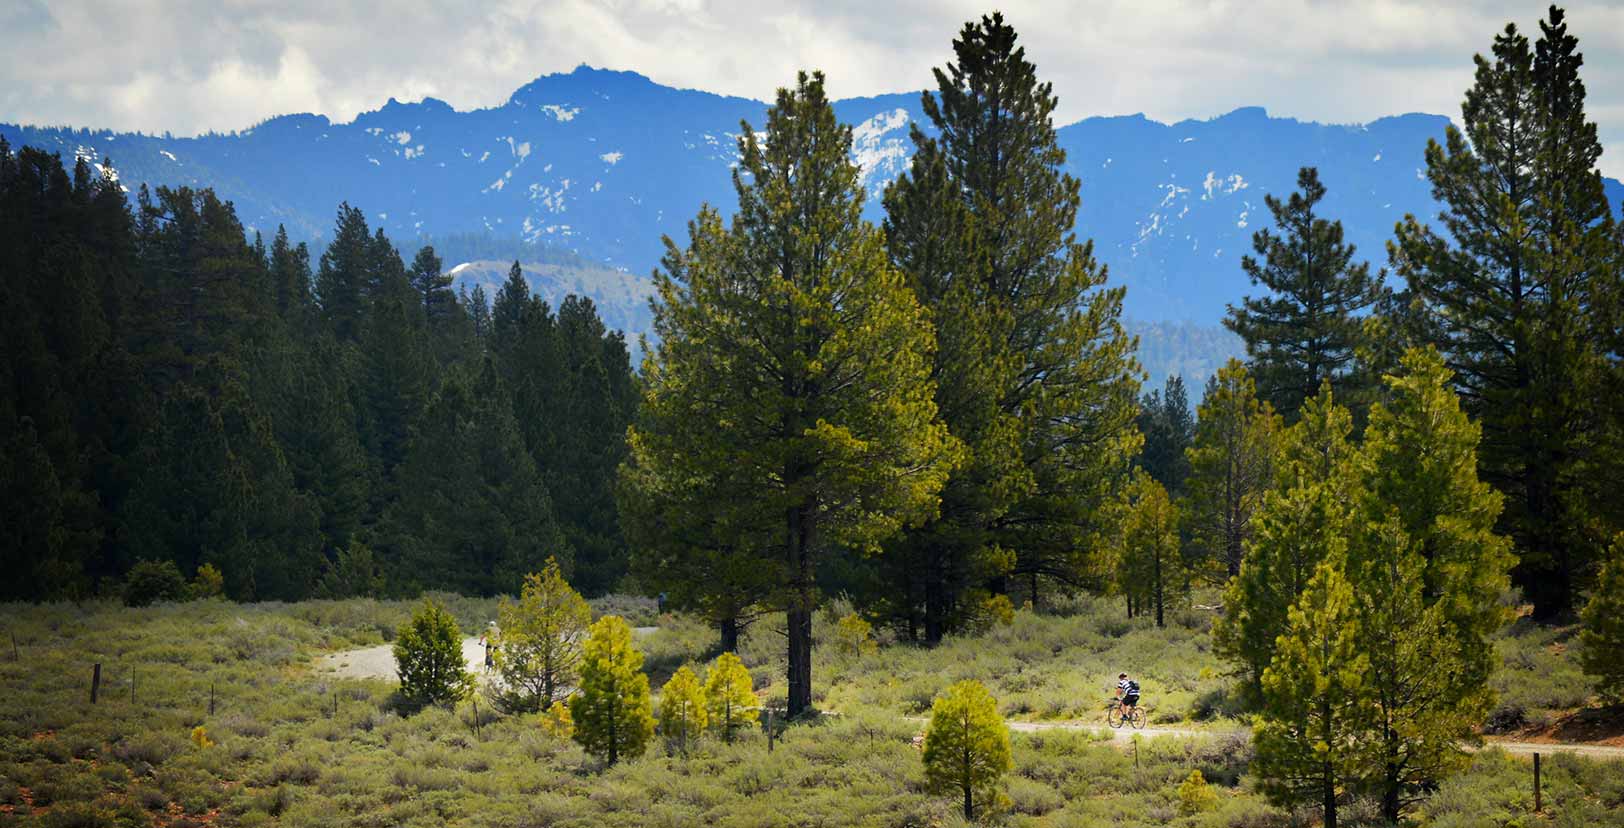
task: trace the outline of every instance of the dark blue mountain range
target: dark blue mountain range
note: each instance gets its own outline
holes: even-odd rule
[[[661,86],[638,74],[585,68],[543,77],[520,88],[500,107],[459,112],[440,100],[388,104],[342,125],[311,114],[276,117],[239,133],[180,138],[93,130],[0,125],[6,140],[80,157],[112,159],[123,184],[210,186],[234,202],[245,223],[268,233],[282,223],[294,237],[321,243],[342,200],[360,207],[399,244],[472,232],[576,251],[599,270],[624,269],[639,279],[658,263],[664,233],[679,237],[703,201],[727,209],[733,202],[730,176],[742,120],[760,130],[766,107],[762,102]],[[1393,225],[1407,213],[1429,216],[1436,210],[1421,172],[1427,139],[1442,137],[1448,118],[1412,113],[1359,125],[1329,125],[1272,117],[1260,108],[1244,108],[1212,119],[1163,124],[1140,115],[1090,118],[1059,129],[1070,172],[1082,182],[1083,205],[1077,228],[1128,291],[1127,315],[1146,322],[1189,321],[1209,326],[1251,288],[1238,265],[1254,231],[1270,222],[1263,195],[1291,191],[1299,166],[1315,165],[1329,190],[1323,212],[1341,219],[1361,255],[1381,266]],[[836,114],[854,127],[854,158],[863,165],[870,217],[877,217],[882,188],[906,167],[910,153],[909,126],[920,121],[918,93],[839,101]],[[1624,186],[1608,181],[1615,204],[1624,198]]]

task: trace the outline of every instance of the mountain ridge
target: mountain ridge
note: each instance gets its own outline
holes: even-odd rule
[[[267,233],[284,224],[295,238],[321,243],[343,200],[361,208],[404,249],[431,238],[474,232],[568,250],[602,267],[645,277],[659,261],[665,235],[680,239],[702,202],[730,211],[732,169],[741,120],[761,129],[766,102],[662,85],[635,71],[598,69],[582,64],[570,72],[543,75],[515,89],[501,105],[462,110],[434,97],[404,102],[395,98],[344,123],[311,112],[275,116],[238,132],[179,138],[98,130],[0,124],[0,136],[72,157],[112,158],[122,184],[209,186],[236,204],[245,225]],[[1088,117],[1056,129],[1070,172],[1081,181],[1082,199],[1076,230],[1128,290],[1127,313],[1146,322],[1187,320],[1211,326],[1251,288],[1238,265],[1254,231],[1269,222],[1262,195],[1290,192],[1299,166],[1318,166],[1329,190],[1322,212],[1342,220],[1361,257],[1381,267],[1393,225],[1409,212],[1428,219],[1435,211],[1421,158],[1428,138],[1440,138],[1450,119],[1420,112],[1388,116],[1362,124],[1325,124],[1272,115],[1253,105],[1209,118],[1164,123],[1141,114]],[[919,92],[898,92],[833,102],[838,117],[853,127],[853,158],[862,166],[868,218],[880,219],[880,195],[911,159],[910,126],[923,123]],[[1614,203],[1624,197],[1624,186],[1607,181]]]

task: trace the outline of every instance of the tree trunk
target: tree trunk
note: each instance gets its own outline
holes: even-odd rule
[[[792,579],[787,615],[788,657],[787,679],[788,685],[787,714],[791,717],[799,716],[811,708],[812,691],[811,684],[812,617],[814,606],[814,587],[811,560],[811,526],[810,507],[792,507],[788,512],[789,550]]]
[[[1398,736],[1394,731],[1390,722],[1384,726],[1385,748],[1386,756],[1382,802],[1383,817],[1391,824],[1399,824],[1401,805],[1401,770],[1398,760],[1399,745]]]
[[[988,581],[988,589],[994,595],[1008,595],[1008,577],[1004,575],[1000,575],[993,578]]]
[[[963,789],[963,806],[964,816],[967,821],[973,820],[973,804],[972,791],[970,786],[966,785]]]
[[[1159,551],[1154,559],[1154,579],[1155,623],[1158,628],[1164,628],[1164,589],[1161,557]]]
[[[793,607],[787,614],[789,639],[788,656],[788,689],[787,712],[790,717],[800,716],[811,708],[811,680],[812,612],[809,606]]]
[[[730,616],[719,621],[720,644],[722,652],[731,652],[736,653],[738,649],[739,633],[738,620],[736,616]]]
[[[932,551],[925,579],[925,643],[932,646],[940,643],[944,635],[945,595],[940,555]]]
[[[1337,802],[1334,770],[1330,761],[1326,761],[1323,767],[1323,794],[1324,828],[1336,828],[1337,820]]]
[[[1382,810],[1384,818],[1390,824],[1398,824],[1400,819],[1400,785],[1398,777],[1398,769],[1390,762],[1386,768],[1386,775],[1382,803]]]

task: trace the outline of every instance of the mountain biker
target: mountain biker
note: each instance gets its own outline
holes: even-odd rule
[[[1124,672],[1119,674],[1115,697],[1120,700],[1125,716],[1131,716],[1140,700],[1140,688],[1138,682],[1129,678],[1128,674]]]

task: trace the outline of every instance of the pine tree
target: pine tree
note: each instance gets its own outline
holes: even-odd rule
[[[451,290],[452,276],[442,272],[443,263],[431,246],[423,246],[416,254],[408,272],[411,285],[421,298],[423,312],[431,329],[439,330],[445,324],[455,309],[455,295]]]
[[[995,700],[979,681],[965,680],[955,684],[934,701],[924,740],[923,761],[928,784],[933,791],[958,793],[962,795],[964,819],[974,820],[976,802],[984,804],[994,795],[998,781],[1013,767],[1008,727],[998,713]]]
[[[311,270],[309,250],[305,244],[291,245],[285,227],[279,224],[270,251],[269,267],[278,310],[282,318],[295,331],[303,332],[311,330],[317,309],[312,294],[313,278]]]
[[[1157,627],[1165,627],[1165,609],[1187,593],[1189,582],[1183,571],[1179,540],[1177,510],[1162,485],[1142,471],[1137,471],[1125,488],[1120,502],[1117,506],[1116,554],[1121,562],[1117,574],[1117,587],[1129,600],[1130,616],[1147,611],[1153,611]]]
[[[1586,673],[1596,678],[1598,691],[1604,702],[1616,706],[1624,703],[1624,534],[1613,541],[1608,561],[1604,563],[1593,592],[1582,614],[1583,628],[1581,635],[1581,661]]]
[[[551,455],[537,461],[549,474],[557,515],[576,556],[576,580],[586,592],[600,594],[613,591],[628,569],[628,551],[621,530],[614,492],[617,470],[626,455],[625,435],[636,406],[636,391],[624,345],[609,334],[590,299],[570,295],[561,303],[557,317],[558,350],[563,375],[553,394],[562,398],[556,410],[557,427]]]
[[[296,488],[314,498],[320,512],[320,528],[330,550],[347,548],[367,517],[371,482],[367,454],[362,445],[353,401],[357,394],[350,367],[357,355],[324,332],[297,341],[287,336],[258,353],[250,378],[253,399],[266,411]]]
[[[573,738],[589,752],[612,766],[623,758],[635,758],[643,753],[655,729],[647,675],[642,672],[643,656],[631,642],[631,629],[621,617],[608,615],[591,624],[584,648],[579,691],[570,698],[570,711],[574,726]]]
[[[384,513],[378,545],[399,588],[431,586],[472,594],[493,594],[515,589],[524,577],[553,555],[567,578],[573,557],[554,519],[547,490],[521,441],[509,401],[493,368],[488,361],[475,384],[452,375],[420,416],[398,476],[399,499]]]
[[[1452,377],[1436,350],[1413,350],[1403,358],[1403,374],[1386,378],[1390,402],[1372,407],[1362,450],[1364,519],[1373,525],[1393,519],[1426,562],[1424,578],[1426,603],[1441,605],[1447,631],[1454,640],[1460,668],[1452,672],[1454,699],[1464,703],[1486,685],[1495,660],[1489,637],[1508,619],[1498,600],[1507,583],[1513,557],[1508,540],[1494,532],[1502,497],[1476,475],[1481,427],[1469,419],[1451,385]]]
[[[523,327],[523,318],[532,298],[532,294],[519,262],[515,260],[511,265],[508,277],[492,301],[490,337],[492,350],[502,359],[510,359],[509,354],[518,345]],[[512,382],[513,377],[508,374],[507,379]]]
[[[1263,673],[1274,658],[1276,640],[1287,631],[1288,611],[1306,587],[1322,558],[1345,555],[1355,528],[1355,513],[1360,501],[1355,446],[1348,441],[1353,427],[1351,413],[1336,403],[1328,380],[1317,397],[1308,400],[1297,423],[1282,434],[1276,488],[1266,493],[1252,523],[1239,575],[1229,581],[1224,594],[1224,613],[1213,625],[1214,652],[1235,666],[1253,703],[1261,700]]]
[[[377,265],[376,253],[363,212],[345,203],[339,207],[333,240],[321,256],[316,281],[316,293],[323,317],[332,332],[342,341],[357,341],[361,336]]]
[[[1569,612],[1605,541],[1589,524],[1612,496],[1584,486],[1582,470],[1595,419],[1588,414],[1596,341],[1608,331],[1594,310],[1607,282],[1617,282],[1613,222],[1596,165],[1601,149],[1594,124],[1586,121],[1577,40],[1568,34],[1562,10],[1553,6],[1534,47],[1513,23],[1495,38],[1492,60],[1478,55],[1475,81],[1462,106],[1463,129],[1450,128],[1444,145],[1429,141],[1425,159],[1435,198],[1444,204],[1440,234],[1410,215],[1399,226],[1389,255],[1427,316],[1425,332],[1445,357],[1471,413],[1483,423],[1482,475],[1508,498],[1501,523],[1520,551],[1519,579],[1542,618]]]
[[[338,550],[334,558],[328,562],[313,592],[314,597],[331,600],[339,600],[349,598],[376,598],[382,595],[386,584],[383,571],[370,547],[357,539],[352,539],[347,546]]]
[[[829,550],[840,547],[875,548],[907,523],[928,516],[958,450],[937,417],[929,375],[930,329],[901,275],[886,264],[879,234],[860,217],[863,189],[849,156],[851,129],[838,125],[823,90],[823,77],[801,75],[796,90],[782,90],[768,116],[765,142],[748,126],[740,139],[742,161],[734,177],[740,205],[731,230],[708,208],[692,223],[686,250],[669,243],[663,270],[656,275],[655,327],[661,341],[645,365],[645,408],[658,427],[633,432],[634,463],[666,478],[712,474],[729,479],[724,490],[742,495],[736,501],[707,504],[707,514],[720,521],[745,510],[774,515],[783,522],[774,544],[749,550],[778,573],[778,603],[788,611],[788,712],[799,716],[811,703],[811,618],[817,604],[816,575]]]
[[[1150,391],[1141,400],[1137,426],[1145,440],[1138,463],[1151,477],[1163,485],[1174,499],[1183,496],[1190,469],[1187,451],[1194,439],[1195,421],[1182,377],[1173,374],[1167,378],[1163,389]]]
[[[464,303],[470,318],[475,339],[483,345],[487,342],[492,326],[492,322],[490,309],[483,286],[476,284],[473,291],[469,292],[468,301]]]
[[[926,639],[939,637],[947,590],[963,588],[968,575],[989,570],[994,590],[1007,590],[1004,575],[1022,577],[1035,591],[1041,577],[1077,586],[1088,566],[1078,551],[1091,515],[1109,495],[1102,481],[1122,471],[1138,443],[1133,426],[1137,389],[1133,344],[1120,325],[1121,288],[1105,289],[1106,273],[1093,257],[1092,244],[1078,244],[1072,234],[1080,201],[1078,181],[1062,172],[1066,154],[1058,147],[1052,116],[1057,104],[1050,84],[1039,82],[1013,28],[998,14],[965,25],[954,45],[955,61],[935,72],[937,90],[920,101],[939,137],[914,130],[916,153],[911,172],[887,193],[887,232],[894,262],[905,270],[938,325],[938,404],[951,432],[968,446],[970,460],[948,486],[940,518],[908,541],[926,570]]]
[[[1268,403],[1257,399],[1253,379],[1243,365],[1233,358],[1209,380],[1198,413],[1194,442],[1187,451],[1191,470],[1186,501],[1180,512],[1185,516],[1193,548],[1229,578],[1239,574],[1246,541],[1252,536],[1252,517],[1262,501],[1264,492],[1272,485],[1280,421]]]
[[[1355,247],[1344,242],[1341,222],[1323,218],[1315,211],[1326,192],[1315,167],[1303,167],[1298,174],[1298,189],[1285,202],[1269,194],[1264,199],[1281,234],[1262,229],[1253,234],[1253,248],[1263,261],[1244,255],[1242,265],[1253,285],[1265,287],[1267,295],[1245,298],[1240,307],[1230,306],[1224,325],[1246,340],[1259,395],[1289,422],[1295,421],[1301,408],[1327,381],[1343,400],[1357,400],[1368,382],[1354,361],[1363,341],[1362,316],[1382,298],[1381,276],[1372,277],[1367,263],[1354,261]]]
[[[1428,602],[1423,579],[1427,563],[1395,519],[1367,525],[1354,542],[1350,568],[1361,645],[1368,667],[1363,684],[1370,698],[1370,734],[1360,738],[1362,775],[1380,795],[1384,819],[1398,825],[1405,810],[1450,773],[1463,767],[1466,756],[1459,745],[1476,740],[1476,731],[1488,710],[1493,696],[1484,682],[1462,693],[1454,684],[1454,677],[1463,667],[1459,646],[1448,624],[1445,600]]]
[[[1285,634],[1280,637],[1274,659],[1262,678],[1264,706],[1254,730],[1255,764],[1263,790],[1270,799],[1281,804],[1320,803],[1326,828],[1336,828],[1340,800],[1360,769],[1360,741],[1366,731],[1369,699],[1364,677],[1370,663],[1359,647],[1360,633],[1353,591],[1343,572],[1343,560],[1330,555],[1320,562],[1297,603],[1290,610]]]
[[[503,598],[498,609],[499,645],[494,656],[496,670],[501,676],[500,701],[508,710],[530,712],[543,710],[564,696],[575,679],[582,656],[584,639],[591,620],[591,611],[585,600],[564,580],[556,560],[549,558],[540,573],[526,575],[518,602]]]
[[[915,126],[911,130],[916,149],[909,169],[888,186],[884,196],[886,242],[891,263],[905,274],[936,328],[936,349],[932,372],[940,417],[965,448],[965,461],[944,487],[939,518],[895,538],[880,564],[885,570],[879,598],[895,607],[891,614],[903,616],[913,638],[923,626],[923,640],[932,644],[964,623],[969,591],[1010,570],[1009,556],[997,548],[991,527],[1032,484],[1029,470],[1021,464],[1019,420],[1000,405],[1001,392],[1014,382],[1015,361],[1002,353],[1002,339],[1013,326],[1008,308],[992,301],[973,269],[976,239],[969,230],[971,213],[948,170],[945,149]]]
[[[63,514],[61,484],[50,458],[40,443],[31,419],[19,420],[9,415],[0,421],[0,433],[7,435],[0,444],[0,549],[5,549],[7,561],[26,577],[10,580],[0,591],[8,600],[23,600],[72,594],[83,588],[82,581],[87,562],[64,555],[62,547]]]
[[[662,688],[660,695],[659,730],[673,752],[685,755],[689,746],[707,727],[707,708],[704,688],[690,668],[685,665],[677,670]]]
[[[436,370],[422,313],[408,284],[403,279],[391,282],[372,303],[366,317],[360,345],[363,360],[360,381],[362,440],[373,468],[375,498],[388,496],[388,482],[405,458],[412,427],[435,390]],[[374,511],[382,507],[375,500]]]
[[[630,560],[633,574],[647,590],[666,595],[670,607],[699,615],[719,629],[721,652],[737,651],[741,631],[758,616],[775,591],[778,575],[752,552],[769,545],[777,528],[770,515],[755,511],[714,515],[714,506],[743,497],[723,488],[737,484],[716,468],[698,472],[689,467],[627,462],[622,465],[616,491],[621,526],[632,549]],[[675,423],[643,416],[628,437],[630,456],[643,457],[654,446],[672,446]],[[656,428],[666,433],[654,436]]]
[[[760,702],[753,689],[753,678],[734,652],[723,652],[713,662],[707,674],[704,696],[707,707],[708,727],[713,730],[719,730],[725,742],[732,742],[734,733],[738,729],[758,722]]]
[[[440,604],[426,598],[409,620],[398,629],[393,647],[402,696],[408,703],[420,706],[432,704],[454,704],[468,693],[473,685],[473,676],[466,671],[462,653],[461,634],[453,617]]]
[[[306,594],[319,569],[321,543],[316,506],[297,492],[265,419],[255,411],[235,380],[216,374],[221,381],[211,389],[180,385],[165,403],[158,432],[145,451],[144,470],[124,508],[133,557],[175,561],[184,572],[212,562],[225,574],[228,594],[237,600],[299,598]]]
[[[134,280],[133,237],[124,194],[105,179],[95,179],[81,160],[71,181],[58,157],[26,146],[15,155],[0,140],[0,274],[0,301],[7,310],[0,334],[0,424],[6,425],[0,456],[0,477],[12,494],[5,509],[19,559],[39,580],[21,579],[0,593],[20,598],[83,596],[96,576],[118,574],[116,509],[130,482],[124,454],[145,424],[149,397],[122,343],[121,317]]]

